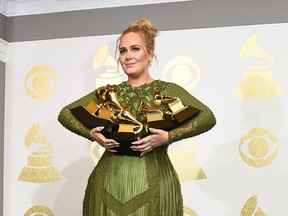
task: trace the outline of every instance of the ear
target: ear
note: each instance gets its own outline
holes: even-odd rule
[[[149,63],[150,62],[151,62],[154,56],[154,52],[152,51],[151,50],[148,54]]]

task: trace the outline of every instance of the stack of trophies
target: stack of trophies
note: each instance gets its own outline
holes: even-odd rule
[[[110,86],[104,86],[96,89],[96,97],[100,99],[101,103],[90,102],[87,106],[79,106],[71,109],[72,114],[88,128],[92,128],[100,126],[104,126],[102,132],[105,136],[115,140],[121,144],[116,148],[117,152],[114,153],[118,155],[140,156],[141,152],[136,152],[131,149],[131,143],[143,137],[143,133],[148,135],[148,128],[153,128],[162,129],[168,131],[182,124],[197,115],[201,110],[191,106],[184,106],[179,98],[162,95],[159,91],[155,92],[154,100],[155,108],[151,107],[144,102],[140,103],[138,110],[146,115],[146,119],[145,128],[143,125],[130,111],[130,107],[123,107],[120,103],[117,97],[117,89]],[[159,109],[162,104],[167,104],[168,108],[164,113]]]

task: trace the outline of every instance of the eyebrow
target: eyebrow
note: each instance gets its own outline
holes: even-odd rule
[[[140,45],[136,44],[132,45],[128,47],[142,47]],[[127,49],[124,47],[119,47],[119,49]]]

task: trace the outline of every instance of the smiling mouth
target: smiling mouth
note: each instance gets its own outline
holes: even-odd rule
[[[126,65],[125,63],[126,67],[131,67],[135,64],[131,63],[127,63]]]

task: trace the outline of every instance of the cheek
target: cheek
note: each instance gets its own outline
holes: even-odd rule
[[[148,56],[146,55],[142,55],[144,54],[136,56],[135,55],[135,59],[138,61],[144,62],[148,62]]]
[[[123,56],[120,56],[119,59],[119,63],[122,65],[124,63],[125,59]]]

